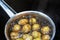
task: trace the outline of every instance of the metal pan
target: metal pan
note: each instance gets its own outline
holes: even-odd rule
[[[9,16],[10,18],[7,22],[5,26],[4,34],[5,34],[7,40],[9,40],[8,33],[9,26],[8,26],[10,22],[16,19],[20,16],[22,15],[20,14],[24,14],[29,13],[27,14],[32,13],[37,15],[38,13],[38,15],[43,17],[49,21],[51,23],[52,27],[53,30],[52,29],[52,33],[53,31],[51,39],[49,40],[53,40],[54,37],[56,32],[56,28],[54,23],[51,18],[47,15],[41,12],[35,11],[26,11],[20,12],[16,14],[14,14],[14,12],[10,10],[7,6],[7,5],[4,4],[4,2],[0,1],[0,5]]]

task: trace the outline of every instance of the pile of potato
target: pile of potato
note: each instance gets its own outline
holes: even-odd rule
[[[12,31],[10,34],[10,36],[11,40],[50,40],[50,38],[51,38],[49,34],[51,30],[49,26],[45,26],[41,27],[41,24],[36,23],[38,22],[37,19],[32,17],[33,18],[29,18],[29,20],[25,18],[19,20],[18,23],[13,26]],[[20,35],[20,33],[21,33],[21,34]]]

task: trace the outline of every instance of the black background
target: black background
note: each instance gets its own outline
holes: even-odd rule
[[[56,34],[54,40],[60,40],[60,1],[59,0],[38,0],[38,1],[34,0],[33,1],[32,0],[28,1],[27,0],[25,1],[24,0],[23,1],[22,0],[20,1],[20,4],[18,4],[17,6],[15,5],[14,4],[16,4],[16,3],[13,3],[13,1],[11,1],[11,3],[9,4],[16,12],[25,11],[25,10],[36,10],[36,11],[40,11],[46,14],[52,18],[52,20],[53,20],[56,26]],[[4,28],[5,28],[5,25],[9,18],[9,16],[6,14],[6,12],[0,7],[0,40],[6,40],[5,35],[4,35]],[[11,5],[13,5],[12,7]],[[18,9],[18,8],[20,8]],[[10,1],[10,0],[9,0]],[[13,4],[12,3],[13,3]],[[15,7],[16,6],[16,7]]]

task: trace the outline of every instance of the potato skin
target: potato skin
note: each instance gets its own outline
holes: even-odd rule
[[[28,40],[28,39],[31,40],[34,38],[32,36],[28,34],[24,34],[23,37],[23,39]]]
[[[20,25],[24,25],[28,23],[28,19],[22,19],[18,21],[19,26]]]
[[[32,30],[36,30],[40,29],[40,25],[38,24],[33,24],[32,29]]]
[[[16,32],[11,32],[10,35],[11,39],[17,39],[19,34]]]
[[[18,38],[15,40],[25,40],[22,38]]]
[[[34,38],[36,39],[32,39],[35,40],[41,40],[41,38]]]
[[[36,38],[41,38],[41,33],[36,31],[33,31],[32,34],[33,37]]]
[[[36,18],[30,18],[29,22],[32,24],[36,23],[37,22]]]
[[[45,26],[41,28],[41,32],[44,34],[48,34],[51,30],[50,30],[49,26]]]
[[[50,40],[50,36],[48,35],[43,35],[42,38],[42,40]]]
[[[27,24],[23,26],[22,31],[23,33],[27,33],[31,30],[31,26],[28,24]]]
[[[13,28],[13,31],[17,32],[20,31],[21,27],[20,25],[16,24],[15,24]]]

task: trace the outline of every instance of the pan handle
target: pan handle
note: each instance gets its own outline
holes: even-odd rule
[[[10,18],[14,16],[15,15],[4,3],[0,0],[0,5],[8,15]]]

